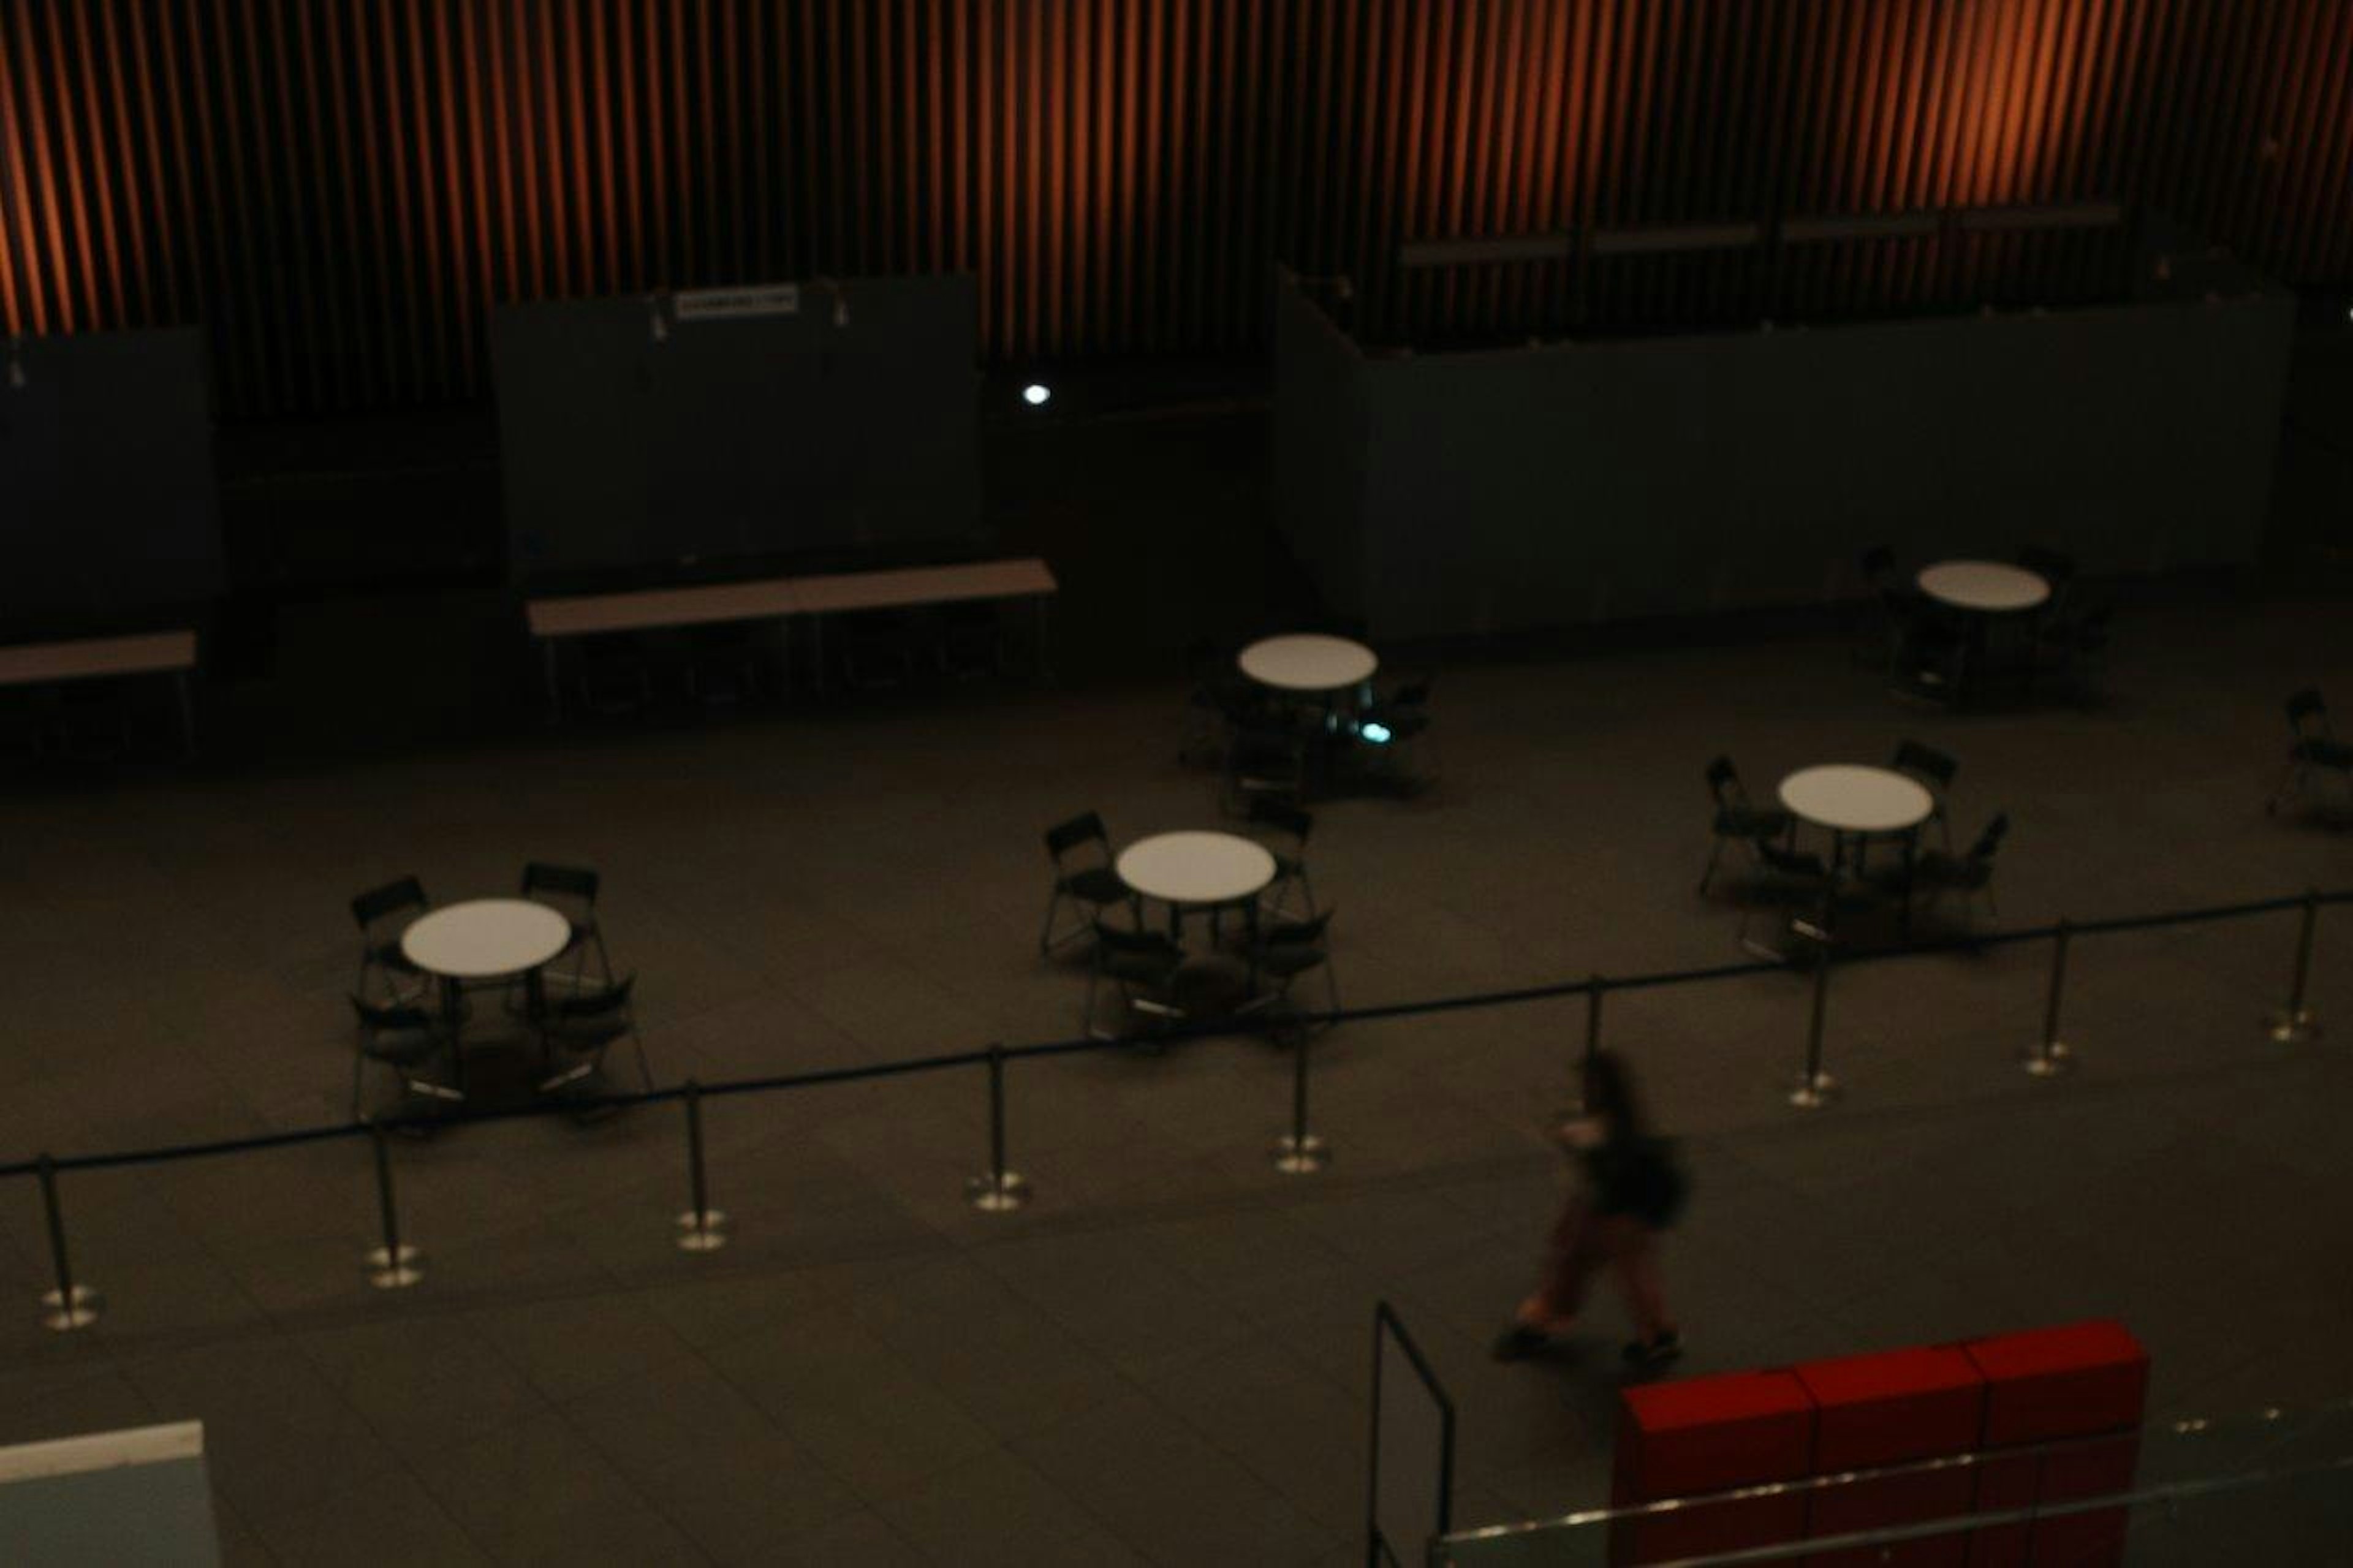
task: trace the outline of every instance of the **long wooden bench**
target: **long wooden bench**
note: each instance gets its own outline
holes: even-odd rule
[[[828,615],[991,600],[1031,598],[1038,606],[1038,661],[1042,669],[1046,661],[1046,605],[1060,585],[1043,560],[1032,557],[917,567],[849,572],[794,578],[792,584],[800,612],[812,617],[813,666],[821,685],[825,679],[821,618]]]
[[[807,575],[713,584],[537,598],[525,603],[528,630],[541,643],[552,712],[560,707],[556,644],[566,637],[722,623],[788,618],[798,614],[813,617],[813,639],[827,615],[962,602],[1031,597],[1040,604],[1041,657],[1044,603],[1060,586],[1042,559],[1016,559]]]
[[[189,678],[196,665],[197,637],[194,630],[180,630],[0,647],[0,686],[56,684],[82,679],[168,674],[174,678],[183,744],[193,752],[195,742],[193,700]]]

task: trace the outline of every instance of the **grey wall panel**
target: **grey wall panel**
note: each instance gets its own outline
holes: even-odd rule
[[[2261,545],[2294,307],[2283,295],[2149,304],[2066,312],[1372,360],[1362,546],[1366,613],[1377,635],[1392,637],[1528,628],[1649,616],[1815,603],[1852,591],[1855,553],[1883,542],[1911,561],[2012,551],[2030,540],[2075,552],[2094,574],[2249,561]]]
[[[135,622],[160,612],[200,606],[222,592],[223,573],[204,337],[195,328],[27,340],[12,349],[0,345],[0,543],[8,569],[0,573],[0,620],[36,631]]]
[[[640,298],[501,307],[492,328],[512,575],[528,584],[630,572],[689,571],[724,563],[871,552],[901,552],[971,541],[981,532],[975,292],[969,278],[942,277],[805,285],[795,314],[674,321],[666,300]]]
[[[1365,494],[1370,438],[1367,367],[1357,348],[1304,296],[1288,275],[1277,272],[1273,310],[1277,351],[1273,412],[1277,522],[1293,555],[1317,583],[1329,609],[1356,617],[1365,613]]]

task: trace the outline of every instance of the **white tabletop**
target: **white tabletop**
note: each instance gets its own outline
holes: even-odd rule
[[[527,900],[501,898],[470,900],[438,909],[417,919],[402,933],[402,950],[408,961],[426,973],[449,979],[485,979],[522,973],[543,965],[561,953],[571,941],[571,924],[563,914],[546,905]]]
[[[1236,835],[1212,831],[1182,831],[1155,835],[1135,842],[1118,854],[1115,871],[1125,885],[1143,896],[1178,904],[1204,905],[1238,901],[1255,895],[1272,881],[1277,868],[1271,853],[1262,846]]]
[[[2051,590],[2048,582],[2037,574],[2019,566],[1992,562],[1960,560],[1936,563],[1920,571],[1915,581],[1922,594],[1954,607],[1984,613],[2006,613],[2033,609],[2049,600]]]
[[[1852,764],[1830,764],[1810,767],[1789,774],[1780,783],[1778,794],[1783,805],[1797,816],[1814,825],[1843,832],[1887,834],[1916,826],[1931,816],[1935,805],[1928,791],[1913,779],[1886,768]]]
[[[1250,644],[1240,651],[1236,661],[1243,673],[1254,681],[1281,689],[1317,693],[1345,690],[1369,679],[1379,666],[1373,650],[1348,638],[1315,634],[1294,634],[1268,637]]]

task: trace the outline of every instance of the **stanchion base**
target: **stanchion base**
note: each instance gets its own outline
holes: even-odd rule
[[[974,1209],[992,1213],[1013,1212],[1025,1206],[1031,1195],[1028,1180],[1017,1173],[1008,1171],[976,1175],[966,1180],[965,1186],[965,1201]]]
[[[70,1331],[90,1326],[98,1321],[103,1300],[97,1291],[86,1286],[75,1285],[69,1305],[57,1289],[47,1290],[40,1298],[42,1305],[48,1310],[42,1320],[48,1329],[60,1332]]]
[[[370,1281],[375,1288],[387,1289],[409,1287],[419,1283],[425,1276],[420,1267],[421,1255],[417,1248],[408,1244],[400,1244],[396,1254],[382,1247],[370,1249],[364,1258],[370,1270]]]
[[[1802,1075],[1788,1096],[1788,1103],[1794,1108],[1807,1110],[1819,1110],[1834,1103],[1841,1092],[1840,1085],[1828,1072],[1818,1072],[1810,1076]]]
[[[1285,1134],[1277,1140],[1271,1152],[1271,1159],[1276,1169],[1286,1173],[1311,1173],[1321,1170],[1330,1163],[1331,1152],[1325,1142],[1317,1135],[1308,1133],[1300,1135]]]
[[[2030,1048],[2021,1055],[2021,1066],[2030,1076],[2044,1079],[2060,1077],[2071,1071],[2074,1064],[2073,1049],[2063,1042],[2052,1041],[2039,1050]]]
[[[2319,1037],[2321,1028],[2315,1011],[2307,1006],[2292,1010],[2280,1010],[2265,1016],[2266,1037],[2278,1044],[2299,1044]]]
[[[714,1251],[725,1246],[728,1239],[725,1230],[727,1217],[723,1211],[709,1209],[699,1215],[691,1210],[678,1215],[676,1223],[680,1233],[676,1244],[681,1250],[694,1252]]]

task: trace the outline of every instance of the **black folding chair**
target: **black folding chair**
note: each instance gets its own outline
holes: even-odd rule
[[[1039,942],[1040,955],[1050,955],[1055,950],[1087,933],[1104,909],[1120,903],[1129,906],[1132,924],[1141,927],[1140,901],[1121,879],[1113,865],[1108,836],[1100,815],[1090,810],[1048,829],[1043,838],[1056,874]],[[1054,921],[1065,901],[1082,906],[1079,921],[1058,934]],[[1071,857],[1092,848],[1096,858],[1090,863],[1072,865]]]
[[[1261,798],[1250,801],[1249,817],[1253,824],[1268,828],[1284,841],[1282,847],[1271,849],[1276,867],[1276,876],[1261,898],[1261,909],[1269,915],[1279,914],[1287,904],[1292,889],[1296,889],[1307,917],[1317,911],[1303,851],[1314,828],[1313,814],[1294,805],[1275,799]]]
[[[1936,824],[1946,850],[1951,849],[1949,823],[1946,809],[1947,795],[1957,770],[1957,761],[1947,753],[1907,738],[1899,742],[1890,764],[1893,771],[1905,775],[1925,785],[1932,798],[1931,819]]]
[[[610,984],[614,975],[595,910],[601,880],[595,870],[538,862],[526,863],[521,877],[522,896],[545,904],[565,916],[572,931],[565,949],[545,967],[552,971],[567,954],[574,958],[572,972],[565,979],[575,991],[586,984],[586,967],[589,948],[595,948],[600,983]]]
[[[459,1100],[464,1097],[450,1087],[416,1074],[445,1048],[456,1049],[434,1010],[416,1004],[380,1005],[352,994],[356,1027],[350,1116],[359,1120],[364,1068],[373,1064],[396,1068],[404,1088],[413,1096],[436,1100]]]
[[[2334,736],[2324,699],[2317,689],[2306,689],[2291,695],[2284,706],[2292,735],[2291,755],[2284,773],[2267,803],[2266,814],[2275,816],[2285,799],[2304,795],[2313,775],[2333,775],[2346,784],[2349,795],[2353,795],[2353,746],[2337,741]]]
[[[1115,987],[1121,998],[1123,1023],[1138,1012],[1167,1023],[1183,1016],[1175,1001],[1176,978],[1185,961],[1184,952],[1174,940],[1162,932],[1122,930],[1096,921],[1092,927],[1095,937],[1094,958],[1082,1004],[1082,1028],[1090,1037],[1101,1039],[1117,1038],[1116,1033],[1101,1029],[1095,1020],[1099,986],[1106,981]]]
[[[1712,851],[1697,890],[1703,897],[1707,893],[1726,843],[1744,843],[1759,855],[1768,842],[1785,837],[1794,826],[1789,813],[1778,808],[1759,808],[1751,802],[1731,758],[1726,754],[1716,757],[1705,767],[1704,775],[1715,808],[1711,825],[1713,837]]]
[[[540,1028],[546,1075],[539,1086],[543,1092],[552,1092],[592,1079],[601,1071],[612,1043],[626,1036],[633,1046],[645,1089],[651,1090],[654,1083],[642,1040],[633,1019],[634,974],[590,990],[552,1000],[542,1013]],[[565,1056],[577,1056],[583,1059],[565,1062]]]
[[[1930,904],[1951,891],[1985,898],[1989,917],[2000,918],[1992,889],[1995,858],[2009,829],[2010,820],[2006,812],[1997,812],[1967,854],[1958,857],[1935,850],[1919,857],[1914,865],[1906,897],[1925,894]]]
[[[355,995],[367,999],[371,976],[380,978],[389,1001],[398,1003],[420,1000],[430,990],[427,979],[406,957],[400,942],[406,926],[430,906],[419,879],[412,874],[367,890],[350,900],[351,912],[363,935]]]
[[[1293,985],[1299,976],[1321,968],[1326,977],[1328,1011],[1337,1012],[1342,1005],[1326,941],[1327,931],[1334,910],[1327,909],[1307,920],[1274,922],[1261,930],[1252,950],[1252,963],[1257,973],[1275,982],[1268,1003],[1278,1006],[1289,1001]]]

